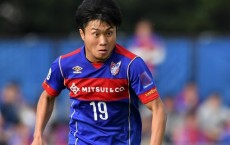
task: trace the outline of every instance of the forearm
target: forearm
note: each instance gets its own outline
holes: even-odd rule
[[[161,145],[163,140],[164,134],[166,123],[166,114],[163,108],[161,108],[161,109],[153,111],[152,126],[150,145]]]
[[[164,133],[165,130],[167,117],[166,112],[164,108],[164,106],[160,99],[161,98],[159,98],[148,104],[147,105],[148,108],[152,110],[152,121],[151,136],[150,145],[161,145],[163,141]]]
[[[55,101],[54,98],[48,96],[48,94],[44,91],[41,95],[39,101],[38,101],[36,117],[36,122],[34,134],[34,138],[42,138],[43,133],[46,125],[51,115],[53,110],[54,102]]]

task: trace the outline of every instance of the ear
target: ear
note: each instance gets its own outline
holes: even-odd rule
[[[85,38],[84,31],[81,29],[79,29],[79,32],[82,39],[84,42]]]

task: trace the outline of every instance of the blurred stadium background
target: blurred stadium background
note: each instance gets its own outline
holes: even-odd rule
[[[192,144],[203,145],[217,144],[224,145],[230,144],[230,64],[230,1],[226,0],[219,1],[215,0],[195,0],[191,1],[175,0],[168,1],[152,0],[145,0],[144,2],[139,0],[118,0],[123,14],[123,23],[118,33],[118,42],[128,48],[130,40],[133,37],[136,21],[142,17],[150,19],[154,24],[154,31],[162,40],[165,51],[165,56],[163,61],[155,66],[156,73],[154,75],[159,92],[168,112],[168,120],[164,144],[169,145],[188,145]],[[0,145],[29,145],[33,135],[34,119],[36,104],[42,90],[41,84],[46,76],[49,68],[51,64],[59,55],[70,52],[83,44],[79,37],[78,33],[74,26],[74,14],[77,7],[81,2],[76,0],[60,1],[62,0],[20,0],[0,0],[0,88],[1,92],[0,97]],[[54,113],[46,131],[47,144],[52,145],[66,145],[68,126],[68,92],[64,91],[60,96],[57,101]],[[146,125],[150,125],[149,120],[149,112],[141,108],[144,123],[143,130],[143,145],[147,145],[149,140],[149,131],[145,129]]]

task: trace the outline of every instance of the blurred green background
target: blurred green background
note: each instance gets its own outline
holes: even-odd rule
[[[162,0],[117,0],[122,10],[123,16],[123,24],[120,30],[127,33],[131,33],[133,31],[134,25],[138,18],[143,17],[151,18],[155,25],[157,30],[163,34],[196,34],[205,31],[210,31],[225,34],[230,32],[230,0],[194,0],[190,1],[182,0],[172,0],[168,1]],[[30,32],[38,33],[67,35],[68,34],[75,31],[74,26],[74,16],[76,8],[82,2],[79,0],[68,0],[64,1],[60,0],[1,0],[0,5],[0,35],[18,35]]]

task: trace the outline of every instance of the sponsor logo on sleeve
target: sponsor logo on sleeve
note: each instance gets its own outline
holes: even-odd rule
[[[158,89],[154,88],[152,89],[146,93],[145,94],[146,98],[147,97],[151,95],[156,93],[158,91],[156,90]]]
[[[143,87],[143,88],[147,88],[149,86],[153,84],[153,82],[152,78],[148,75],[146,71],[144,72],[140,75],[140,80]]]

